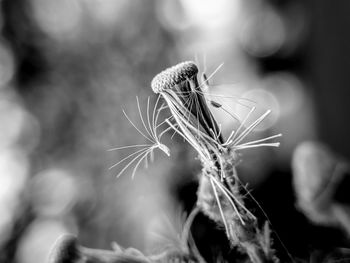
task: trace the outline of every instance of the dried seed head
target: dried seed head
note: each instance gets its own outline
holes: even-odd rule
[[[182,130],[185,135],[189,135],[193,137],[198,137],[199,130],[205,133],[207,137],[208,137],[215,141],[218,140],[220,144],[223,142],[218,125],[214,119],[209,109],[197,78],[198,68],[194,62],[186,61],[169,68],[156,75],[152,81],[151,86],[153,91],[162,95],[169,105],[173,115],[178,116],[177,123],[182,122]],[[188,130],[189,125],[196,129]],[[201,147],[197,147],[198,150]]]
[[[163,71],[154,77],[151,83],[152,90],[156,93],[160,93],[166,89],[170,89],[179,84],[194,77],[198,72],[198,68],[193,61],[187,61],[178,64]]]

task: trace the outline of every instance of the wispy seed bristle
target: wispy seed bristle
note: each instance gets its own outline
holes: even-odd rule
[[[172,67],[166,69],[154,77],[151,83],[152,90],[156,93],[162,92],[163,90],[172,88],[172,87],[181,83],[191,78],[198,73],[198,68],[194,62],[190,61],[186,61],[178,64]]]

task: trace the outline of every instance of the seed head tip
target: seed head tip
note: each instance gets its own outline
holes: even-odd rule
[[[172,88],[174,86],[186,80],[191,78],[198,73],[198,68],[194,62],[190,61],[186,61],[166,69],[158,74],[154,77],[151,83],[152,90],[156,93],[159,93],[166,89]]]

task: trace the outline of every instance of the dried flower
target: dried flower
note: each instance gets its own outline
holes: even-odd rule
[[[209,80],[215,72],[209,78],[203,73],[203,83],[199,83],[197,78],[198,68],[193,62],[183,62],[160,73],[154,78],[151,85],[154,92],[160,94],[152,110],[150,106],[150,99],[147,100],[146,117],[143,116],[138,98],[136,98],[138,111],[143,126],[142,130],[131,120],[123,109],[124,115],[131,124],[149,143],[118,147],[109,150],[111,151],[129,148],[138,150],[114,164],[111,168],[127,162],[117,176],[118,177],[129,167],[135,163],[132,174],[133,178],[142,161],[148,162],[148,157],[152,160],[154,150],[159,149],[170,157],[170,150],[165,144],[161,143],[161,138],[168,130],[172,129],[185,139],[198,153],[203,166],[198,193],[197,207],[192,212],[185,223],[180,244],[181,249],[168,249],[158,255],[144,256],[140,251],[133,249],[123,249],[115,243],[113,247],[115,251],[89,249],[78,245],[77,239],[73,236],[67,235],[59,239],[51,254],[49,263],[78,262],[136,262],[140,263],[163,262],[204,262],[198,251],[186,246],[189,236],[190,225],[199,208],[216,222],[223,225],[231,245],[236,247],[246,254],[250,261],[254,263],[267,262],[278,262],[271,247],[270,231],[267,222],[261,230],[260,230],[255,216],[245,207],[242,189],[249,193],[241,183],[236,172],[236,166],[239,162],[238,151],[245,149],[266,146],[278,147],[279,143],[269,141],[281,136],[280,134],[253,141],[244,142],[247,137],[266,117],[271,111],[266,112],[246,128],[246,122],[256,107],[253,107],[236,130],[232,130],[226,141],[220,127],[209,109],[208,104],[226,111],[221,104],[207,98],[201,87],[209,87]],[[166,108],[164,105],[158,106],[161,97],[164,99],[172,115],[159,123],[160,112]],[[236,119],[235,114],[228,113],[232,118]],[[162,131],[158,134],[158,131],[162,127]],[[166,124],[170,126],[163,129]]]
[[[154,92],[160,94],[165,100],[175,121],[173,124],[168,118],[167,123],[195,148],[198,153],[203,166],[202,176],[200,180],[200,187],[198,193],[198,204],[207,215],[217,222],[224,225],[227,235],[232,244],[242,249],[249,257],[252,262],[274,261],[275,259],[271,253],[270,244],[262,244],[262,232],[258,229],[256,217],[245,207],[241,189],[244,188],[240,182],[235,169],[238,162],[237,151],[244,149],[265,146],[279,147],[279,143],[269,141],[282,135],[280,134],[261,139],[243,143],[246,138],[268,115],[270,111],[266,112],[246,128],[244,128],[249,117],[256,108],[253,107],[237,129],[232,131],[225,141],[218,125],[210,111],[207,102],[216,107],[222,107],[219,104],[207,99],[201,87],[209,84],[207,76],[203,75],[204,82],[200,85],[197,78],[198,68],[193,62],[184,62],[160,72],[154,79],[151,85]]]

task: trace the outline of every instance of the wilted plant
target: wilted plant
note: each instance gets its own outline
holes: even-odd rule
[[[255,108],[253,107],[237,129],[232,131],[226,140],[224,138],[218,125],[208,107],[206,98],[201,87],[208,84],[208,78],[204,77],[204,81],[200,84],[197,79],[198,67],[192,62],[183,62],[160,73],[153,80],[151,85],[154,92],[161,95],[167,103],[175,123],[169,119],[165,121],[179,134],[192,145],[199,155],[203,167],[198,194],[198,205],[209,217],[225,227],[226,234],[232,245],[248,255],[249,259],[253,262],[278,262],[271,248],[268,226],[261,231],[258,226],[257,218],[244,206],[243,192],[244,188],[237,175],[235,167],[239,161],[237,152],[244,149],[265,146],[279,147],[279,143],[269,141],[282,135],[280,134],[253,141],[243,142],[250,133],[266,118],[270,111],[266,111],[262,116],[245,128],[246,123]],[[210,100],[211,104],[216,107],[221,107],[221,105]]]
[[[259,229],[257,219],[245,206],[242,190],[246,190],[239,180],[235,167],[239,163],[238,151],[245,149],[266,146],[278,147],[279,143],[269,141],[280,136],[280,134],[253,141],[243,142],[246,138],[269,114],[269,110],[251,124],[245,128],[248,119],[256,108],[252,108],[236,130],[232,131],[225,141],[220,128],[209,109],[207,102],[217,108],[222,108],[227,112],[222,105],[206,97],[206,93],[202,91],[202,87],[207,87],[212,74],[208,79],[203,73],[203,82],[199,83],[197,78],[198,68],[193,62],[183,62],[160,73],[152,81],[152,89],[164,99],[171,113],[170,117],[158,124],[159,115],[165,106],[157,108],[159,101],[159,96],[153,110],[152,118],[150,113],[149,98],[147,102],[147,121],[144,120],[138,98],[137,105],[141,121],[146,132],[140,130],[123,111],[126,117],[142,136],[153,144],[148,144],[128,146],[111,149],[112,150],[134,147],[142,147],[111,167],[116,166],[129,159],[128,163],[117,176],[124,172],[132,163],[136,163],[132,173],[132,177],[142,161],[157,148],[170,155],[168,147],[160,142],[161,136],[171,128],[186,140],[198,153],[203,167],[198,194],[198,205],[204,213],[216,222],[223,225],[232,246],[237,247],[247,254],[252,262],[258,262],[277,261],[270,246],[269,230],[266,226],[263,230]],[[166,123],[170,125],[157,136],[157,129]],[[233,114],[229,114],[232,118],[236,118]]]
[[[197,80],[198,68],[193,62],[183,62],[164,71],[155,76],[151,84],[153,91],[159,95],[153,108],[150,107],[150,99],[147,100],[146,117],[142,112],[138,98],[136,98],[138,111],[143,128],[141,129],[131,120],[123,109],[123,113],[131,124],[149,143],[132,145],[114,148],[109,151],[131,148],[137,150],[115,164],[111,168],[124,164],[117,177],[126,171],[131,165],[135,164],[132,173],[133,178],[139,166],[144,160],[147,166],[149,157],[153,161],[153,153],[156,148],[162,151],[170,157],[170,150],[165,144],[161,143],[162,136],[171,129],[185,139],[197,152],[203,168],[200,178],[196,211],[201,210],[219,225],[223,226],[231,246],[236,248],[244,254],[252,263],[269,262],[279,262],[271,246],[269,224],[265,223],[262,229],[259,227],[257,218],[245,206],[244,197],[250,194],[237,176],[236,167],[240,160],[239,155],[240,150],[265,146],[278,147],[280,143],[270,141],[282,135],[279,134],[252,141],[245,141],[251,132],[269,115],[270,110],[267,111],[249,125],[247,125],[248,120],[256,107],[251,107],[248,113],[236,130],[232,130],[225,140],[220,127],[209,109],[208,104],[221,109],[237,120],[233,113],[226,110],[223,105],[209,98],[214,97],[226,97],[222,95],[210,95],[201,88],[208,88],[210,79],[215,72],[207,78],[204,73],[202,83]],[[159,121],[160,113],[167,107],[170,111],[171,115],[163,121]],[[197,253],[196,262],[204,261]],[[162,97],[166,103],[159,106],[159,102]],[[196,254],[185,249],[183,254]]]

